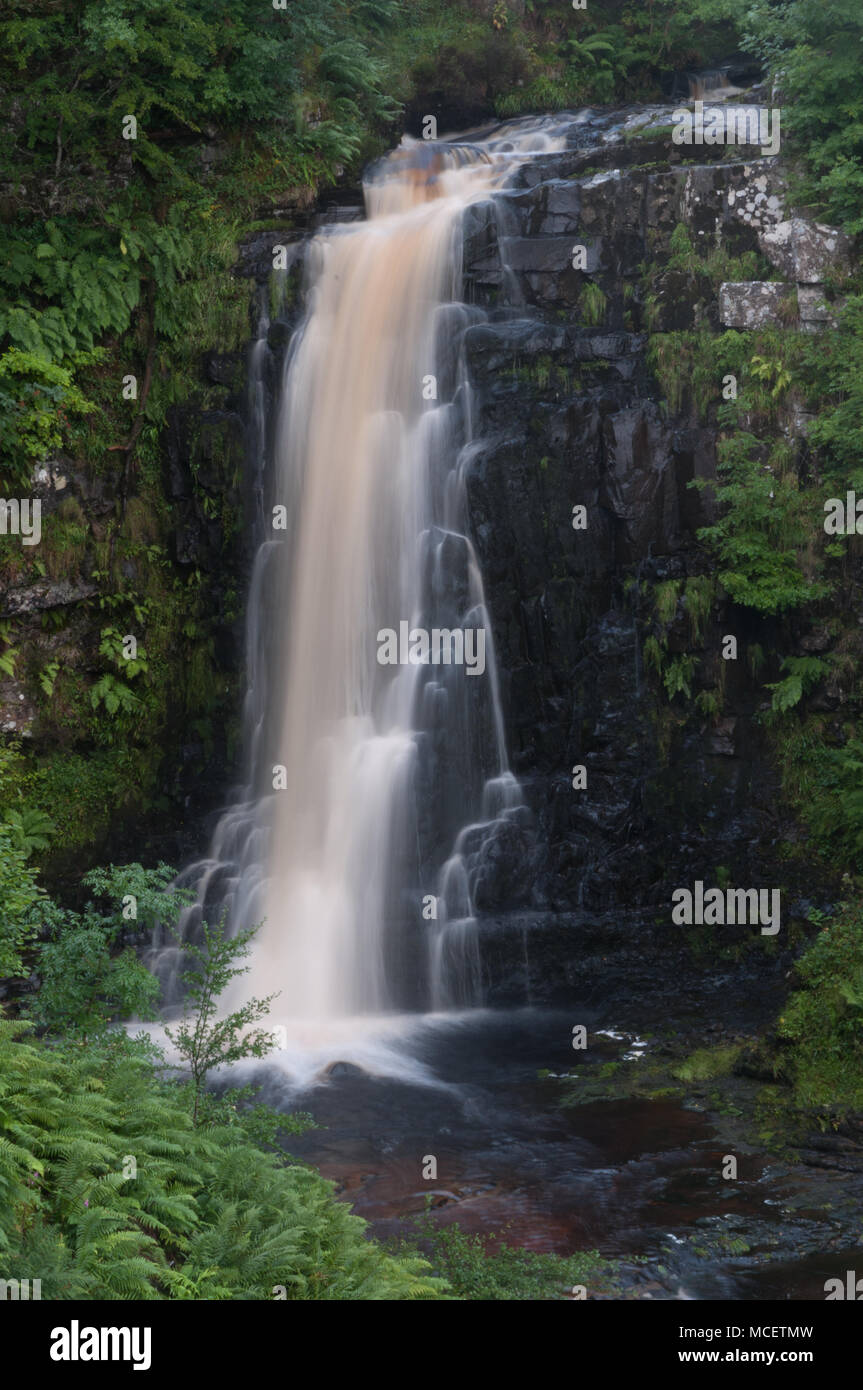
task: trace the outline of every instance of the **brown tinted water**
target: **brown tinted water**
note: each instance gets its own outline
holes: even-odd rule
[[[824,1280],[854,1257],[828,1248],[816,1251],[818,1212],[789,1214],[782,1202],[795,1186],[759,1154],[742,1155],[736,1182],[720,1179],[723,1147],[706,1115],[669,1100],[612,1100],[568,1107],[560,1105],[569,1088],[559,1074],[597,1066],[602,1056],[572,1064],[571,1019],[559,1014],[523,1010],[426,1022],[410,1040],[413,1053],[438,1080],[438,1085],[417,1085],[338,1064],[325,1082],[296,1093],[270,1072],[265,1088],[269,1101],[311,1111],[320,1127],[290,1142],[291,1152],[316,1164],[381,1238],[416,1236],[416,1218],[429,1206],[433,1223],[487,1236],[492,1248],[501,1242],[563,1255],[590,1248],[623,1262],[624,1296],[640,1296],[739,1299],[823,1297]],[[436,1177],[423,1177],[430,1156],[436,1160]],[[558,1075],[538,1077],[544,1068]]]

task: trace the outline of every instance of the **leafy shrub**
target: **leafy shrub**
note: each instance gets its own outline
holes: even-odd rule
[[[819,335],[817,343],[812,345],[807,356],[807,365],[813,376],[819,397],[819,410],[811,429],[811,440],[818,448],[828,477],[835,479],[837,489],[863,488],[863,296],[852,295],[839,315],[838,332]]]
[[[718,581],[734,601],[767,614],[781,613],[824,597],[829,590],[813,560],[813,500],[798,488],[796,476],[780,476],[764,461],[759,440],[745,430],[736,435],[722,440],[719,446],[719,485],[714,488],[716,499],[723,510],[718,522],[699,531],[699,538],[715,549],[719,562]],[[703,479],[696,479],[694,486],[707,486]]]
[[[187,895],[169,888],[173,873],[165,864],[150,871],[135,863],[118,868],[98,869],[83,877],[83,886],[108,903],[101,909],[90,901],[80,914],[43,898],[39,904],[39,927],[43,938],[38,949],[37,969],[40,977],[40,989],[24,1008],[29,1017],[52,1034],[86,1038],[102,1036],[114,1020],[136,1016],[143,1019],[155,1019],[159,983],[140,961],[132,947],[123,943],[123,934],[130,929],[151,931],[158,923],[173,923]]]
[[[819,751],[816,779],[818,793],[810,802],[808,818],[817,836],[831,846],[834,853],[841,857],[842,862],[854,865],[859,864],[863,848],[863,740],[853,736],[842,748],[824,747]]]
[[[60,447],[63,441],[63,426],[70,415],[85,415],[96,408],[72,381],[74,368],[92,360],[92,354],[74,354],[70,367],[63,367],[32,351],[10,345],[0,356],[0,456],[4,459],[2,479],[5,486],[28,486],[33,465]],[[14,318],[4,320],[0,310],[0,339],[14,340]]]
[[[817,913],[812,918],[821,928],[816,938],[797,963],[796,972],[804,986],[792,994],[778,1023],[778,1033],[790,1046],[796,1094],[802,1104],[832,1111],[863,1108],[863,904],[847,901],[829,921]]]
[[[186,998],[184,1016],[175,1030],[166,1027],[167,1035],[190,1070],[194,1097],[193,1123],[197,1123],[200,1103],[208,1072],[214,1068],[248,1058],[266,1056],[274,1047],[274,1035],[250,1027],[265,1017],[274,994],[264,999],[252,998],[227,1015],[219,1011],[219,998],[231,981],[249,969],[237,963],[249,953],[249,945],[258,927],[253,927],[226,938],[224,920],[214,926],[201,923],[202,942],[181,941],[186,956],[193,963],[181,976]]]
[[[23,970],[23,952],[32,941],[37,925],[37,905],[44,899],[44,893],[37,883],[36,869],[28,863],[29,851],[20,847],[14,828],[6,823],[0,823],[0,979],[16,976]]]

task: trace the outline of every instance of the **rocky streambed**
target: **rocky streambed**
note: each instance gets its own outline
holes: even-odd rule
[[[283,1108],[308,1109],[320,1127],[288,1142],[291,1153],[318,1166],[378,1237],[428,1245],[429,1228],[456,1224],[462,1231],[529,1250],[565,1255],[593,1249],[612,1262],[586,1296],[627,1299],[822,1299],[825,1281],[859,1265],[862,1177],[839,1168],[817,1168],[769,1153],[752,1127],[752,1081],[675,1083],[669,1074],[668,1043],[605,1025],[608,1021],[579,1010],[589,1027],[587,1051],[572,1051],[572,1012],[523,1009],[427,1018],[402,1046],[435,1080],[422,1084],[373,1074],[351,1063],[336,1063],[316,1085],[298,1090],[272,1071],[261,1075],[264,1099]],[[648,1080],[623,1084],[615,1066],[624,1055]],[[736,1178],[723,1177],[730,1155],[736,1157]]]

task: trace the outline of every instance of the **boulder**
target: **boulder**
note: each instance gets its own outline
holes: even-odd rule
[[[795,217],[777,223],[760,234],[759,243],[765,255],[788,279],[803,284],[816,284],[822,282],[828,270],[849,266],[851,243],[846,235],[834,227]]]
[[[830,305],[826,302],[822,286],[800,284],[798,288],[798,309],[802,327],[806,330],[811,331],[826,326],[835,327],[836,321]]]
[[[65,579],[54,582],[46,580],[22,588],[7,590],[0,602],[0,611],[6,616],[21,616],[76,604],[93,597],[98,593],[98,585],[82,581],[74,582]]]
[[[793,287],[780,282],[747,281],[743,282],[725,282],[719,287],[719,320],[725,327],[751,330],[766,327],[781,327],[788,323],[786,304]]]

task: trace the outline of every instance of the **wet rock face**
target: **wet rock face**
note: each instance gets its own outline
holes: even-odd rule
[[[231,410],[202,412],[181,407],[172,412],[164,441],[166,492],[172,503],[174,521],[173,538],[176,562],[182,566],[196,566],[210,572],[225,563],[222,527],[215,506],[216,499],[222,499],[241,516],[243,503],[235,479],[241,475],[244,458],[245,425],[240,414]],[[212,509],[207,506],[207,498],[212,499]]]
[[[535,847],[516,876],[508,863],[519,846],[502,846],[499,882],[490,861],[480,908],[485,921],[517,910],[517,927],[488,929],[481,944],[489,997],[516,998],[525,939],[532,941],[530,998],[558,998],[577,986],[561,969],[574,950],[573,913],[644,910],[648,904],[667,917],[670,889],[727,864],[739,882],[754,882],[770,851],[764,811],[776,786],[751,716],[761,698],[741,664],[729,663],[722,716],[716,721],[697,717],[691,700],[673,707],[643,667],[643,645],[651,626],[642,594],[661,583],[710,573],[710,562],[696,535],[715,518],[709,496],[689,484],[715,477],[715,431],[670,414],[648,369],[641,283],[642,268],[682,222],[695,244],[722,245],[733,255],[759,250],[759,237],[783,217],[782,184],[773,159],[675,166],[667,145],[642,142],[646,168],[633,162],[632,146],[597,127],[592,149],[569,149],[523,166],[508,194],[470,209],[465,221],[464,263],[467,295],[487,308],[487,321],[466,328],[463,349],[477,396],[476,437],[482,440],[467,480],[471,525],[491,609],[512,764],[536,821]],[[797,287],[758,282],[740,302],[735,287],[700,311],[717,331],[736,302],[736,323],[751,328]],[[667,273],[658,330],[694,327],[692,279]],[[723,633],[745,628],[746,616],[714,606],[694,647],[715,673]],[[692,650],[693,638],[671,627],[669,651]],[[586,769],[586,788],[572,787],[576,767]],[[586,248],[581,270],[572,265],[575,246]],[[576,507],[586,508],[586,527],[574,525]]]

